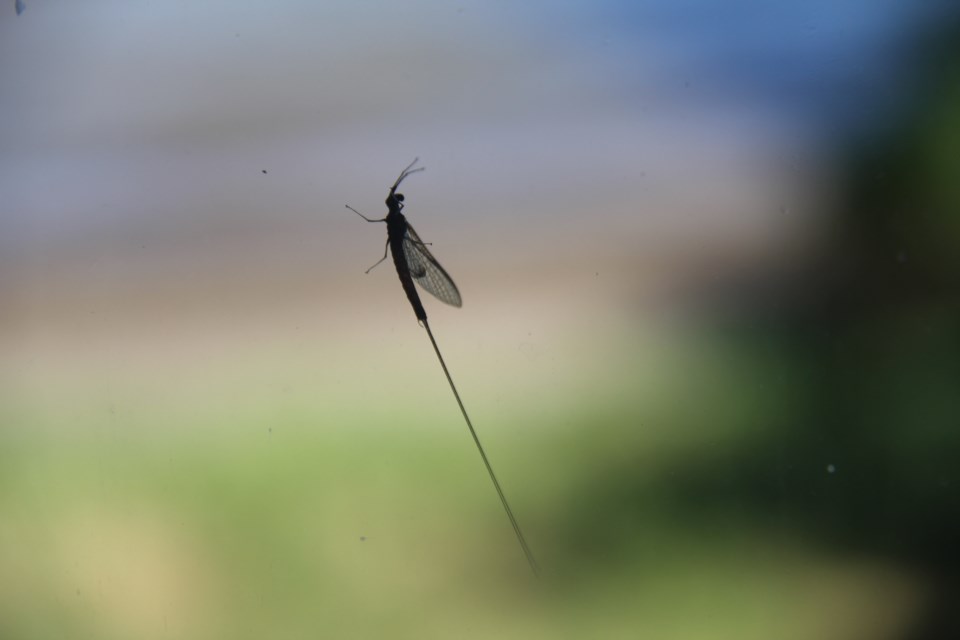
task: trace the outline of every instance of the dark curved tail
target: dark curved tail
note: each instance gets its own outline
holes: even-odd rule
[[[518,522],[511,509],[475,430],[462,402],[452,379],[424,314],[420,320],[426,330],[438,358],[474,441],[516,535],[520,545],[534,575],[539,577],[539,568],[531,550],[526,541]]]

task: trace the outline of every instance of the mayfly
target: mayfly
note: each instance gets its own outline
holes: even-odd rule
[[[383,257],[368,269],[367,273],[386,259],[389,247],[402,286],[419,322],[426,330],[436,354],[485,466],[525,556],[534,574],[538,576],[538,566],[501,487],[464,406],[430,328],[424,308],[414,284],[414,280],[424,289],[443,302],[459,308],[463,303],[459,291],[451,278],[430,252],[403,214],[404,196],[396,191],[404,179],[415,172],[423,171],[425,167],[413,168],[419,159],[415,160],[404,169],[391,188],[385,202],[388,208],[388,215],[382,219],[370,219],[348,205],[346,207],[368,222],[386,222],[388,235]]]

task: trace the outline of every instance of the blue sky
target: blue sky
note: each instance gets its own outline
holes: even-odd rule
[[[0,186],[8,205],[0,217],[6,245],[22,246],[53,233],[102,235],[127,224],[192,225],[209,209],[257,219],[270,209],[278,227],[306,218],[317,201],[343,202],[377,177],[382,181],[419,154],[431,169],[425,187],[436,194],[438,207],[466,218],[506,210],[476,205],[476,183],[523,207],[533,225],[546,215],[578,217],[587,205],[629,218],[638,180],[671,194],[698,183],[703,203],[717,201],[709,182],[751,190],[753,177],[772,157],[801,157],[828,152],[836,141],[878,124],[909,95],[903,70],[916,40],[948,6],[901,1],[795,2],[477,2],[135,2],[92,0],[83,3],[36,1],[18,18],[11,8],[0,14],[0,141]],[[251,183],[238,176],[262,167],[275,167],[274,191],[250,193]]]

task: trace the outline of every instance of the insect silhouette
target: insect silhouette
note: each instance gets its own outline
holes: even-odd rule
[[[403,214],[404,196],[396,191],[405,178],[414,173],[424,171],[425,167],[413,168],[419,160],[415,159],[401,173],[391,188],[385,202],[388,209],[388,215],[382,219],[370,219],[348,205],[349,209],[368,222],[385,222],[387,226],[387,239],[383,257],[368,269],[367,273],[386,259],[388,250],[392,253],[394,263],[404,291],[419,322],[426,330],[432,345],[480,455],[524,554],[534,574],[539,576],[539,568],[497,478],[466,410],[432,333],[421,301],[414,282],[443,302],[456,307],[462,307],[462,298],[452,279],[430,252]]]

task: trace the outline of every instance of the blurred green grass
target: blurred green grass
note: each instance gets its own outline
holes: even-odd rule
[[[803,372],[776,350],[730,348],[715,337],[693,340],[688,334],[654,346],[632,330],[604,359],[611,367],[607,377],[583,379],[551,396],[527,390],[535,404],[506,424],[496,402],[478,400],[472,409],[490,455],[546,575],[533,580],[453,404],[426,409],[402,387],[358,406],[348,385],[331,394],[279,390],[234,372],[204,395],[166,389],[163,398],[152,397],[144,379],[111,380],[89,379],[67,388],[35,387],[4,404],[0,456],[0,637],[16,639],[59,636],[100,638],[501,637],[819,638],[894,637],[914,612],[922,592],[907,571],[868,557],[842,557],[785,523],[781,528],[730,502],[704,503],[696,519],[678,516],[673,478],[713,468],[722,484],[726,467],[717,461],[778,432],[779,417],[791,411]]]

